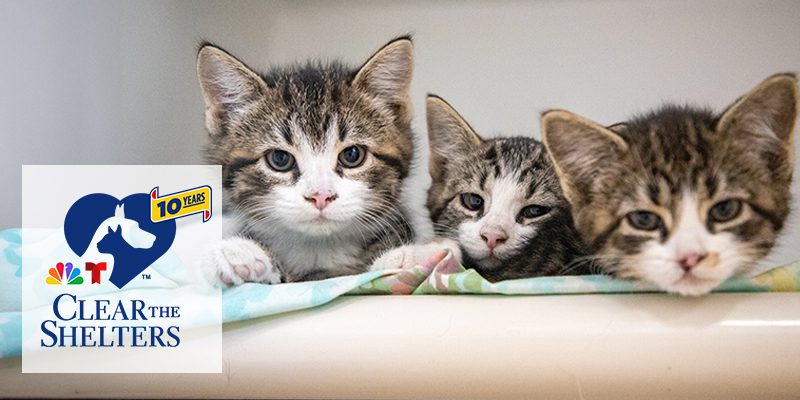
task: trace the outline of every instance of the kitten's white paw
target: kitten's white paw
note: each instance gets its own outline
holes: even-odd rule
[[[280,283],[281,274],[279,270],[274,266],[270,255],[258,244],[250,239],[240,238],[232,238],[224,240],[218,245],[209,250],[202,259],[201,266],[207,280],[216,286],[233,286],[248,282],[275,284]]]
[[[445,250],[450,251],[459,262],[461,261],[461,251],[457,242],[449,239],[437,239],[425,244],[419,244],[407,245],[392,249],[386,252],[374,261],[370,267],[370,271],[390,269],[407,269],[423,263],[427,261],[440,251]]]
[[[457,241],[450,239],[435,239],[431,245],[435,246],[439,250],[446,250],[451,253],[458,262],[460,264],[462,260],[462,256],[461,249]]]

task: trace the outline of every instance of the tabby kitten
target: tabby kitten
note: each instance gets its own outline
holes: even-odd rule
[[[432,185],[429,191],[427,205],[437,234],[457,240],[461,247],[465,266],[475,269],[484,277],[492,281],[547,275],[580,274],[589,273],[586,263],[572,263],[573,259],[583,254],[583,247],[573,226],[569,205],[564,197],[544,146],[533,138],[521,137],[482,139],[450,105],[436,95],[427,98],[427,118],[430,148],[430,170]]]
[[[411,120],[410,88],[413,65],[413,50],[410,38],[402,37],[388,43],[356,70],[336,62],[325,65],[317,63],[273,69],[265,74],[257,73],[222,49],[210,44],[203,45],[198,52],[197,68],[206,108],[206,125],[210,135],[206,158],[211,164],[222,164],[226,212],[232,215],[232,224],[226,228],[231,236],[209,252],[204,268],[213,279],[229,285],[250,282],[272,283],[321,279],[340,275],[364,272],[379,255],[413,240],[414,232],[400,201],[402,184],[408,175],[414,147]]]
[[[566,111],[557,110],[546,112],[542,119],[542,132],[566,196],[570,201],[578,230],[597,256],[597,261],[610,273],[618,277],[652,282],[666,291],[683,295],[701,295],[707,293],[731,276],[751,271],[756,263],[772,249],[790,210],[790,184],[792,179],[794,147],[793,133],[797,111],[798,90],[796,76],[780,73],[769,78],[719,114],[693,107],[668,106],[608,128]]]

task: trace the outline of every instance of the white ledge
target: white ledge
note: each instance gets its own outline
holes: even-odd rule
[[[553,296],[347,296],[321,308],[226,325],[223,340],[223,374],[156,374],[56,375],[20,374],[20,359],[0,360],[0,384],[6,397],[264,397],[287,398],[610,398],[790,398],[800,393],[800,293],[716,294],[697,299],[654,294]]]

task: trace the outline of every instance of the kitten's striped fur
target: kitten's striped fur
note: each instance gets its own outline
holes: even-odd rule
[[[705,294],[731,276],[747,272],[773,247],[790,211],[790,189],[794,158],[794,127],[797,114],[797,80],[793,74],[780,74],[769,78],[720,114],[694,107],[668,106],[607,128],[569,112],[557,110],[544,113],[542,120],[543,137],[560,177],[561,184],[572,205],[577,228],[606,271],[620,277],[652,282],[669,291],[687,295]],[[650,222],[652,212],[660,222],[651,231],[645,222]],[[720,210],[728,210],[729,214],[720,219]]]
[[[390,42],[371,57],[361,68],[355,69],[339,63],[317,63],[273,69],[260,75],[220,48],[210,44],[203,45],[198,52],[198,72],[206,106],[206,123],[209,133],[207,159],[211,164],[222,164],[226,211],[233,219],[232,237],[210,252],[206,268],[224,283],[302,281],[363,272],[385,251],[412,241],[414,232],[400,201],[402,184],[409,172],[414,146],[411,118],[410,86],[413,66],[413,50],[410,38],[402,37]],[[346,165],[341,156],[355,145],[365,157],[356,167]],[[290,158],[285,171],[278,170],[273,163],[287,158],[268,159],[275,154]]]
[[[556,175],[543,145],[531,137],[518,137],[482,139],[451,106],[437,96],[429,96],[427,104],[428,131],[431,149],[430,169],[432,181],[427,204],[437,234],[457,240],[461,247],[465,266],[476,269],[482,276],[493,281],[548,275],[589,274],[588,263],[572,262],[583,254],[583,247],[573,225],[568,204],[563,195]],[[477,210],[467,209],[460,198],[464,194],[479,195],[485,205]],[[527,217],[523,211],[527,206],[547,208],[545,214]]]

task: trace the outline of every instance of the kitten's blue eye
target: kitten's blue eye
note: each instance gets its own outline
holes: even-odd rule
[[[521,214],[524,218],[530,219],[538,217],[547,214],[550,210],[550,208],[543,206],[535,205],[531,205],[522,209]]]
[[[658,229],[662,225],[662,221],[660,217],[656,214],[652,212],[646,211],[635,211],[627,215],[627,219],[633,227],[637,229],[646,231],[650,231]]]
[[[729,199],[716,203],[709,211],[709,218],[714,222],[727,222],[737,217],[740,213],[742,206],[742,201],[735,199]]]
[[[283,150],[279,150],[275,149],[277,150],[272,150],[266,155],[266,159],[269,166],[276,171],[281,172],[285,172],[291,169],[294,165],[295,160],[293,156],[289,153]]]
[[[346,148],[340,153],[338,158],[341,165],[347,168],[355,168],[359,166],[364,163],[366,153],[362,147],[354,145]]]
[[[469,210],[476,211],[480,210],[483,206],[484,202],[483,198],[476,194],[472,193],[462,193],[460,197],[462,205]]]

